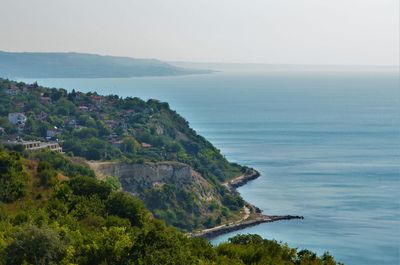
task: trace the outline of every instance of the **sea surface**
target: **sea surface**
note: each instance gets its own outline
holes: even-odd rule
[[[116,94],[122,96],[137,96],[145,99],[154,98],[169,102],[170,106],[187,119],[192,127],[218,147],[229,160],[253,167],[261,172],[261,177],[238,189],[245,199],[260,208],[267,214],[286,215],[303,215],[306,219],[263,224],[214,238],[211,243],[217,244],[238,233],[257,233],[266,238],[286,242],[292,247],[307,248],[321,254],[328,249],[341,263],[357,265],[400,265],[400,87],[398,73],[374,72],[260,72],[221,72],[212,74],[175,77],[162,77],[115,79],[37,79],[39,84],[52,87],[62,87],[69,90],[96,91],[101,94]]]

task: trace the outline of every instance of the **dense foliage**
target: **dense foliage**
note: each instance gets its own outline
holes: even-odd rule
[[[2,152],[0,155],[0,201],[8,202],[12,202],[24,196],[26,192],[26,187],[28,181],[26,173],[22,164],[21,163],[21,156],[16,153],[12,153]]]
[[[30,185],[23,185],[17,197],[13,197],[16,191],[9,189],[2,191],[3,196],[0,200],[0,264],[9,265],[34,264],[38,265],[57,264],[119,265],[130,264],[134,265],[195,264],[221,264],[232,265],[255,264],[332,265],[337,264],[327,252],[321,257],[307,250],[299,251],[273,241],[265,240],[255,235],[243,235],[234,237],[227,243],[214,247],[204,239],[188,237],[153,217],[140,200],[132,195],[115,190],[112,185],[89,176],[79,175],[68,175],[67,172],[75,172],[83,166],[72,163],[67,167],[55,167],[52,162],[42,160],[46,155],[25,158],[20,154],[0,148],[1,167],[0,180],[13,182],[22,179]],[[43,171],[50,171],[53,178],[55,174],[57,181],[43,182],[41,175]]]
[[[115,95],[101,96],[94,93],[68,92],[62,89],[52,89],[41,87],[36,84],[29,85],[8,80],[0,79],[0,125],[5,131],[0,137],[6,139],[16,134],[26,140],[33,139],[45,141],[47,139],[59,140],[65,152],[75,156],[80,156],[90,160],[104,159],[108,160],[125,158],[134,161],[153,160],[151,161],[174,160],[189,164],[206,177],[210,179],[222,181],[238,174],[242,168],[236,164],[229,163],[214,146],[188,126],[188,122],[174,111],[170,109],[168,104],[151,99],[146,102],[138,98],[121,98]],[[22,129],[9,122],[6,115],[20,111],[26,115],[27,120]]]

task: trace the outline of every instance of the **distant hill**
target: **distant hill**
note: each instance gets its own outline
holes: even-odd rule
[[[197,69],[189,69],[171,65],[167,63],[154,59],[137,59],[126,57],[104,56],[92,54],[76,53],[40,53],[26,52],[20,53],[0,51],[0,76],[11,78],[97,78],[155,76],[164,76],[194,74],[208,73],[212,71]]]

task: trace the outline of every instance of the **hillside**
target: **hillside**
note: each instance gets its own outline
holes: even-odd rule
[[[256,235],[237,235],[228,242],[215,247],[202,238],[190,238],[153,217],[138,198],[118,190],[118,182],[114,179],[96,180],[92,170],[61,155],[44,150],[35,152],[17,151],[9,151],[0,145],[0,265],[19,265],[26,264],[45,265],[58,264],[65,265],[69,264],[92,265],[98,264],[117,265],[183,265],[194,264],[205,265],[209,264],[234,265],[254,264],[297,265],[333,265],[337,264],[328,252],[320,257],[308,250],[298,251],[275,241],[265,240]]]
[[[92,54],[76,53],[40,53],[26,52],[20,53],[0,51],[0,76],[12,78],[101,78],[124,77],[181,75],[189,74],[208,73],[210,71],[197,69],[197,70],[178,67],[155,59],[136,59],[127,57],[105,56]]]
[[[170,109],[168,104],[154,100],[144,101],[138,98],[121,98],[114,95],[104,96],[94,93],[68,92],[62,89],[52,89],[0,79],[0,139],[8,145],[24,145],[27,149],[36,150],[45,146],[58,151],[62,150],[69,157],[80,157],[82,162],[95,167],[98,162],[113,162],[96,171],[99,174],[113,176],[120,179],[123,189],[140,197],[155,216],[164,220],[169,224],[187,231],[203,228],[208,228],[241,218],[243,208],[246,204],[239,194],[228,188],[221,183],[241,175],[252,175],[256,171],[227,161],[219,150],[189,127],[188,122],[174,111]]]

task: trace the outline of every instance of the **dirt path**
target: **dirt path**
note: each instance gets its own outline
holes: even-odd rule
[[[201,230],[199,233],[200,234],[206,234],[216,230],[218,230],[224,227],[229,226],[233,226],[242,223],[247,220],[250,216],[250,214],[251,212],[249,207],[245,206],[243,208],[243,214],[242,218],[238,220],[233,222],[227,223],[221,225],[206,229]]]

